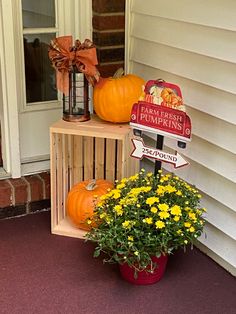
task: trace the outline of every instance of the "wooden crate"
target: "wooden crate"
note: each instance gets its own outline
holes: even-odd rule
[[[134,136],[132,130],[128,124],[114,124],[103,121],[93,115],[90,121],[78,123],[68,122],[61,120],[57,122],[50,127],[50,146],[51,168],[51,232],[55,234],[74,237],[83,238],[85,232],[79,229],[72,224],[66,215],[66,199],[68,192],[72,186],[78,182],[88,179],[106,179],[111,181],[132,175],[139,170],[139,161],[129,156],[132,150],[131,138]]]

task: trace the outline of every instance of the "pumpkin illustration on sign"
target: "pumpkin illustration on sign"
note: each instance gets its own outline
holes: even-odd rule
[[[100,78],[99,82],[94,86],[93,101],[94,109],[99,118],[103,120],[115,123],[124,123],[130,121],[130,116],[132,107],[134,103],[138,101],[139,98],[142,93],[142,88],[145,83],[143,79],[136,75],[132,74],[123,75],[124,73],[123,69],[118,69],[113,77],[105,78]]]
[[[95,205],[99,202],[101,196],[107,193],[108,189],[113,189],[113,183],[102,179],[96,180],[86,180],[78,183],[73,186],[69,192],[67,198],[66,205],[67,215],[75,225],[81,229],[86,230],[90,230],[92,223],[92,218],[94,210]],[[89,217],[91,220],[91,225],[88,225],[87,220]]]

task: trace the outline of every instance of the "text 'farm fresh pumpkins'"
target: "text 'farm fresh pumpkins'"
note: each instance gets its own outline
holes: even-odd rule
[[[107,193],[108,189],[112,189],[114,187],[113,183],[102,179],[96,180],[88,180],[80,182],[73,186],[69,192],[67,197],[67,201],[66,206],[67,214],[74,224],[81,229],[86,230],[90,230],[90,226],[86,222],[87,218],[92,218],[94,210],[95,204],[99,201],[101,196]]]
[[[122,123],[130,121],[130,116],[133,104],[137,102],[142,92],[143,85],[145,85],[145,81],[141,78],[135,75],[131,74],[123,75],[123,69],[119,69],[114,75],[113,77],[105,78],[101,78],[98,84],[94,86],[93,101],[94,109],[99,118],[103,120],[115,123]]]

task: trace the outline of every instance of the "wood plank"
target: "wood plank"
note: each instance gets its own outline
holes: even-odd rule
[[[116,155],[115,157],[116,149],[116,141],[113,139],[106,138],[106,166],[105,171],[106,179],[113,182],[115,179],[115,165]]]
[[[84,136],[83,141],[83,150],[84,172],[84,180],[91,179],[95,178],[94,177],[94,138],[89,136]]]
[[[105,156],[104,152],[105,148],[105,139],[103,138],[95,138],[95,179],[104,179],[104,174],[105,160]]]
[[[117,180],[121,180],[122,179],[122,175],[125,176],[126,176],[124,169],[123,159],[124,157],[124,141],[118,140],[117,143],[117,153],[116,157],[117,159],[116,174],[116,178]]]
[[[69,171],[68,189],[70,190],[71,188],[74,184],[74,173],[73,169],[74,161],[74,136],[70,134],[67,135],[68,139],[68,150],[67,148],[68,156],[68,173]]]
[[[53,228],[58,224],[57,213],[57,180],[56,161],[56,143],[57,143],[56,139],[57,135],[51,132],[50,133],[50,178],[51,198],[51,229],[55,229]]]
[[[84,235],[86,234],[86,231],[84,231],[72,225],[72,224],[66,216],[65,218],[60,221],[59,224],[56,225],[52,231],[53,234],[72,237],[77,238],[84,239]]]
[[[95,115],[91,115],[91,120],[81,123],[74,123],[63,121],[65,120],[60,120],[54,123],[50,128],[52,132],[61,133],[84,136],[89,136],[101,138],[122,139],[127,133],[130,129],[130,125],[124,123],[120,124],[107,122],[100,119]]]
[[[63,213],[62,215],[63,209],[63,174],[62,167],[63,163],[62,158],[62,148],[63,150],[62,141],[62,136],[61,134],[57,134],[57,144],[56,161],[56,165],[57,181],[57,185],[56,189],[57,193],[57,219],[59,223],[63,217]]]
[[[73,137],[74,141],[73,142],[73,184],[77,184],[79,182],[83,181],[84,178],[83,173],[83,164],[84,160],[83,155],[84,157],[83,144],[83,137],[78,135]]]
[[[66,201],[69,189],[69,168],[68,149],[68,136],[64,134],[63,136],[62,134],[62,179],[62,202],[62,219],[64,219],[66,215]]]

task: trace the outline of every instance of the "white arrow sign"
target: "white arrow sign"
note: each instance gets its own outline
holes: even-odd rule
[[[165,162],[169,163],[174,164],[174,167],[177,168],[187,165],[189,163],[177,152],[174,154],[167,153],[157,149],[148,146],[144,146],[143,140],[133,139],[132,140],[134,147],[134,149],[132,153],[131,152],[131,156],[136,158],[141,159],[145,156],[147,157],[156,159]]]

